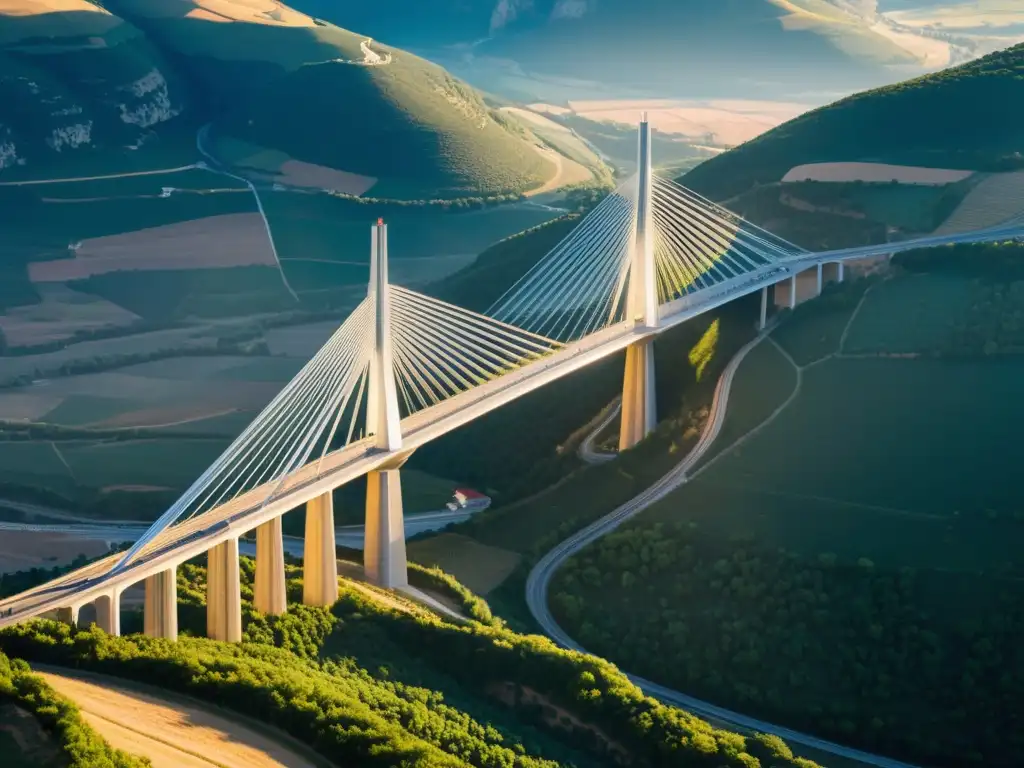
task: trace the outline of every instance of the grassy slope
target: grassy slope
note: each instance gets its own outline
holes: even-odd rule
[[[1024,46],[1018,46],[955,68],[849,97],[831,105],[806,113],[731,151],[707,161],[683,177],[683,183],[719,200],[747,191],[755,184],[778,182],[792,167],[807,163],[837,161],[867,161],[980,170],[1006,170],[1021,164],[1024,134]]]
[[[375,50],[393,55],[392,63],[372,68],[343,62],[362,60],[361,35],[327,24],[285,27],[245,23],[226,24],[184,17],[190,2],[170,14],[154,0],[118,0],[117,7],[168,49],[201,88],[208,103],[226,109],[217,126],[223,132],[268,148],[283,150],[295,158],[381,179],[374,196],[429,198],[517,192],[538,186],[553,174],[553,167],[537,154],[525,136],[497,121],[477,93],[437,66],[404,51],[375,46]]]

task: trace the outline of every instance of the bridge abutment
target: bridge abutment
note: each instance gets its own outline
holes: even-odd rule
[[[256,564],[254,598],[254,609],[266,615],[279,615],[286,612],[287,605],[282,518],[277,516],[256,528]]]
[[[306,507],[303,579],[303,603],[308,606],[331,607],[338,599],[337,557],[332,492],[328,492],[308,501]]]
[[[629,450],[643,439],[656,427],[656,402],[653,340],[644,340],[627,346],[622,399],[619,444],[619,451]]]
[[[178,633],[176,568],[172,567],[148,577],[145,581],[144,632],[147,636],[176,640]]]
[[[230,538],[208,551],[207,592],[207,634],[211,639],[229,642],[240,642],[242,638],[241,604],[238,538]]]
[[[408,585],[403,505],[402,500],[400,471],[397,467],[383,470],[371,471],[367,476],[367,486],[364,543],[364,572],[369,581],[382,587],[391,588],[403,587]]]

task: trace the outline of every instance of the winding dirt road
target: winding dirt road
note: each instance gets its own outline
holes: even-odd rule
[[[149,758],[155,768],[318,768],[318,764],[258,732],[182,698],[174,701],[153,695],[151,691],[111,677],[91,675],[55,668],[36,668],[48,684],[79,707],[86,722],[114,747]]]

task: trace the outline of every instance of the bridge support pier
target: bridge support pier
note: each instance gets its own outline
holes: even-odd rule
[[[207,594],[207,634],[211,639],[229,642],[240,642],[242,638],[241,604],[238,538],[230,538],[208,551]]]
[[[254,608],[266,615],[279,615],[286,612],[287,607],[282,518],[277,517],[259,526],[256,531],[256,564],[254,598]]]
[[[396,467],[370,472],[367,476],[367,487],[364,544],[364,572],[370,582],[386,588],[404,587],[408,584],[404,521],[400,475],[400,470]]]
[[[822,292],[823,284],[823,269],[822,264],[817,264],[816,281],[816,296],[820,296]]]
[[[844,275],[844,266],[843,262],[833,262],[822,265],[823,278],[824,282],[842,282]]]
[[[330,607],[338,600],[338,586],[336,540],[334,521],[332,492],[329,491],[307,502],[306,509],[303,579],[303,604],[311,606]]]
[[[648,339],[631,344],[627,347],[621,411],[619,451],[631,449],[656,427],[656,402],[653,340]]]
[[[77,627],[79,618],[79,606],[73,606],[63,607],[57,609],[57,620],[70,626]]]
[[[120,636],[120,589],[115,589],[110,593],[99,597],[95,600],[96,624],[109,635]]]
[[[144,632],[147,636],[176,640],[178,634],[176,568],[172,567],[148,577],[145,581]]]
[[[762,331],[766,328],[768,300],[768,286],[764,286],[761,291],[761,296],[760,313],[758,331]]]

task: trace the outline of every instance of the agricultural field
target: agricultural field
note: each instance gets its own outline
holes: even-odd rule
[[[957,208],[942,224],[936,231],[941,234],[964,232],[997,225],[1024,215],[1024,171],[1009,173],[1000,173],[987,175],[974,187]]]
[[[411,285],[439,280],[467,265],[480,252],[497,241],[557,217],[561,212],[526,203],[515,203],[471,211],[424,209],[362,203],[325,195],[301,195],[269,191],[261,195],[283,269],[291,285],[301,294],[348,287],[362,289],[368,279],[370,228],[381,215],[388,224],[390,276],[397,283]]]
[[[517,567],[522,557],[518,552],[482,544],[468,537],[457,534],[446,533],[438,536],[410,542],[407,547],[409,559],[426,566],[436,566],[451,574],[477,594],[486,595],[504,582]]]
[[[48,284],[34,287],[40,298],[40,303],[11,308],[5,313],[0,315],[0,330],[3,334],[8,348],[37,346],[70,338],[77,332],[88,332],[103,328],[128,327],[140,319],[137,315],[111,302],[96,296],[80,292],[60,284]]]

